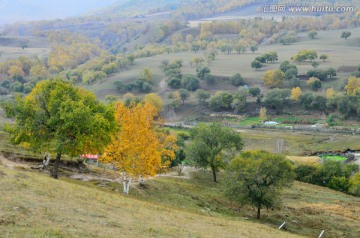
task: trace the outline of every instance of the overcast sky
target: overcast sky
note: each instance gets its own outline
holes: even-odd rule
[[[8,23],[12,23],[18,21],[38,20],[47,19],[54,19],[67,17],[72,16],[76,16],[82,14],[108,6],[120,0],[0,0],[0,25]]]

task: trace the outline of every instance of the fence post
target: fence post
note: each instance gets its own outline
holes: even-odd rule
[[[286,223],[287,222],[283,222],[282,225],[280,225],[278,229],[282,229],[283,227]]]
[[[319,238],[321,238],[324,234],[325,230],[322,230],[322,231],[318,237]]]

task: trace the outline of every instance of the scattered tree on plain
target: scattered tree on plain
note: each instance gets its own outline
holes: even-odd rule
[[[308,32],[308,35],[310,39],[315,39],[317,35],[318,34],[316,30],[312,30]]]
[[[198,89],[195,93],[196,97],[198,98],[198,102],[201,104],[205,104],[207,99],[210,98],[210,93],[202,89]]]
[[[295,101],[298,101],[300,96],[302,95],[302,91],[300,87],[295,87],[297,88],[293,88],[291,92],[291,99]]]
[[[185,104],[185,100],[188,99],[188,98],[190,95],[189,91],[186,89],[181,89],[178,91],[181,99],[183,103],[184,104]]]
[[[343,39],[348,40],[346,39],[350,37],[352,33],[349,31],[343,31],[341,35],[341,38],[345,38]]]
[[[327,61],[325,60],[328,59],[329,56],[326,54],[321,54],[319,57],[319,59],[323,60],[323,62]]]
[[[270,70],[266,71],[263,77],[264,82],[266,86],[273,88],[283,87],[285,78],[285,74],[280,70],[276,69],[277,70]]]
[[[267,120],[267,111],[265,107],[263,107],[260,109],[259,116],[261,120],[262,122],[263,120],[263,122]]]

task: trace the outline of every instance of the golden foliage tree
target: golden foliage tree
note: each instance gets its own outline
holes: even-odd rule
[[[140,78],[145,81],[151,82],[153,79],[153,74],[151,70],[147,67],[145,68],[144,69],[142,73],[141,72]]]
[[[348,80],[348,82],[345,87],[346,93],[349,95],[354,95],[355,90],[358,88],[360,88],[360,78],[357,78],[353,76],[351,76]]]
[[[25,73],[21,67],[17,65],[12,65],[11,67],[10,65],[8,72],[7,72],[10,78],[12,78],[16,76],[19,76],[24,77],[25,75]]]
[[[325,95],[327,99],[328,99],[332,98],[335,94],[335,92],[333,88],[328,88],[326,91]]]
[[[298,101],[300,96],[302,95],[302,91],[300,87],[295,87],[297,88],[293,88],[291,92],[291,99],[295,101]]]
[[[267,111],[265,107],[262,107],[260,110],[259,116],[262,121],[265,121],[267,118]]]
[[[280,70],[276,69],[277,70],[270,70],[266,71],[263,77],[264,82],[266,86],[273,88],[279,87],[279,88],[283,86],[285,78],[285,74]]]
[[[146,102],[150,102],[157,108],[157,112],[160,112],[161,111],[163,106],[163,102],[161,98],[161,97],[154,93],[149,93],[151,94],[147,94],[144,98],[145,103]]]
[[[131,103],[128,107],[123,103],[117,103],[116,108],[115,117],[121,128],[117,135],[113,139],[111,143],[107,146],[101,159],[105,163],[113,163],[123,174],[123,179],[124,193],[128,194],[130,185],[133,179],[139,178],[140,182],[145,177],[157,175],[156,174],[166,166],[169,161],[175,158],[176,141],[176,137],[172,135],[168,135],[156,129],[155,124],[155,119],[158,115],[158,109],[149,101],[144,103]],[[166,158],[168,162],[164,163],[162,158]]]

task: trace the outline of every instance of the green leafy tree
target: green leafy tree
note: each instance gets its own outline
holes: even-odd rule
[[[307,81],[307,85],[313,90],[316,91],[320,89],[322,85],[320,80],[318,78],[312,77]]]
[[[286,70],[285,74],[285,78],[288,80],[289,80],[297,76],[298,72],[296,68],[291,68],[287,70]]]
[[[249,90],[244,88],[241,88],[240,86],[239,91],[232,97],[234,98],[232,103],[231,105],[234,110],[238,113],[244,110],[245,107],[247,102],[247,98],[249,94]]]
[[[38,83],[29,95],[23,98],[17,98],[16,102],[10,105],[5,105],[5,110],[8,116],[15,119],[14,125],[8,127],[11,137],[13,143],[26,146],[37,152],[44,152],[44,151],[56,153],[56,158],[52,175],[54,178],[58,178],[58,169],[62,155],[77,156],[83,153],[98,153],[110,142],[115,126],[114,111],[111,106],[106,106],[98,102],[94,94],[83,89],[72,85],[59,79],[48,80]]]
[[[270,108],[275,109],[281,109],[285,106],[288,105],[291,94],[291,90],[287,89],[274,89],[270,91],[269,91],[264,102],[265,105]]]
[[[356,174],[350,178],[349,182],[350,186],[349,189],[349,193],[355,196],[360,196],[360,173],[358,173]]]
[[[319,57],[319,59],[323,60],[323,62],[327,61],[325,60],[328,59],[329,56],[326,54],[321,54]]]
[[[210,99],[210,93],[202,89],[198,89],[195,93],[196,97],[198,98],[198,102],[201,104],[205,104],[206,101],[209,97]]]
[[[254,52],[258,50],[258,46],[257,45],[253,45],[250,47],[250,51],[254,54]]]
[[[209,67],[204,65],[200,65],[200,66],[196,68],[197,76],[198,78],[202,80],[206,78],[204,77],[208,74],[210,74],[210,69]]]
[[[238,73],[234,75],[230,78],[232,84],[235,86],[241,86],[245,84],[244,78],[241,76],[242,75]]]
[[[343,31],[341,35],[341,38],[345,38],[343,39],[348,40],[346,39],[350,37],[352,33],[349,31]]]
[[[185,104],[185,100],[188,99],[188,98],[190,95],[189,91],[186,89],[180,89],[179,92],[180,97],[183,103],[184,104]]]
[[[310,39],[315,39],[317,35],[318,34],[316,30],[312,30],[308,32],[308,35]]]
[[[315,61],[314,60],[311,64],[311,65],[315,70],[319,65],[319,63]]]
[[[262,68],[263,66],[263,65],[260,61],[256,60],[254,60],[253,62],[252,60],[251,67],[254,68],[256,70]]]
[[[337,74],[336,70],[334,68],[330,68],[326,70],[327,77],[332,78],[336,76]]]
[[[290,69],[295,69],[297,73],[298,69],[297,71],[297,66],[293,64],[292,64],[288,61],[284,61],[282,62],[281,63],[279,68],[282,72],[286,73],[286,71],[288,71]]]
[[[133,54],[129,54],[127,57],[127,59],[130,63],[132,66],[135,60],[135,56]]]
[[[227,110],[231,109],[233,101],[233,99],[234,99],[232,95],[228,93],[223,91],[220,91],[216,93],[215,96],[211,97],[209,101],[209,107],[214,110],[217,111],[223,110]]]
[[[225,167],[226,164],[224,152],[227,150],[233,150],[240,151],[243,147],[243,140],[239,133],[229,128],[223,127],[219,124],[214,123],[209,125],[205,124],[200,124],[194,128],[191,132],[192,142],[185,148],[186,157],[194,162],[194,164],[198,167],[206,168],[210,167],[212,171],[213,177],[214,182],[217,182],[217,173],[220,169]]]
[[[195,76],[191,75],[187,75],[183,77],[182,82],[182,86],[186,89],[190,91],[195,91],[199,88],[200,84],[199,79]]]
[[[239,157],[232,160],[228,168],[229,174],[227,181],[228,181],[227,195],[232,199],[241,203],[242,204],[249,204],[257,208],[257,218],[260,219],[260,213],[262,208],[275,208],[279,206],[281,190],[290,185],[295,177],[291,163],[284,156],[263,151],[253,151],[251,152],[243,152]]]

